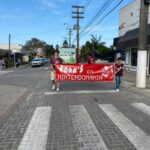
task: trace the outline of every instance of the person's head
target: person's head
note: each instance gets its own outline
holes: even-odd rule
[[[120,64],[121,64],[122,60],[121,57],[118,57],[117,59],[117,63]]]
[[[55,58],[58,58],[59,56],[59,50],[55,50],[54,55]]]
[[[92,56],[92,53],[89,53],[88,56]]]

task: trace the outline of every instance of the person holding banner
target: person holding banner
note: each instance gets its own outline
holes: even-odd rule
[[[60,90],[60,81],[56,81],[56,64],[62,64],[62,60],[59,56],[59,51],[57,50],[55,50],[54,55],[50,60],[50,65],[51,71],[50,78],[52,82],[52,90],[55,90],[55,87],[58,93]]]
[[[93,57],[91,53],[90,53],[87,58],[87,63],[90,64],[94,64],[95,62],[95,57]]]
[[[116,80],[116,91],[119,92],[120,91],[120,87],[123,75],[124,68],[124,64],[122,64],[122,61],[120,57],[118,58],[117,58],[115,66],[115,70]]]

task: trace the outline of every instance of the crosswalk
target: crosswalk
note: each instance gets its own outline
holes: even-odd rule
[[[106,142],[103,138],[103,137],[95,125],[93,120],[89,112],[85,106],[83,105],[71,105],[73,106],[69,106],[70,114],[74,130],[74,132],[79,142],[82,143],[81,148],[79,145],[78,148],[80,150],[89,150],[87,149],[94,150],[109,150],[109,149]],[[33,115],[20,144],[18,148],[18,150],[46,150],[46,147],[49,129],[51,122],[50,122],[53,111],[53,107],[37,107]],[[98,104],[98,108],[108,117],[107,119],[113,123],[128,140],[134,147],[135,149],[140,150],[150,150],[150,136],[146,133],[138,126],[133,121],[128,118],[119,110],[114,106],[116,105],[108,104]],[[143,103],[132,103],[130,104],[131,108],[137,109],[141,113],[146,116],[150,118],[150,106]]]

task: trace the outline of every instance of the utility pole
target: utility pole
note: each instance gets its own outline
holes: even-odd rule
[[[80,15],[84,14],[84,12],[79,10],[84,8],[84,6],[74,6],[76,5],[73,6],[71,7],[76,9],[76,11],[71,12],[74,14],[76,14],[76,16],[72,16],[73,19],[77,19],[77,23],[75,28],[77,31],[77,58],[79,55],[80,41],[80,19],[83,19],[84,17]]]
[[[11,46],[11,35],[10,33],[8,38],[9,42],[9,60],[10,58]]]
[[[69,37],[69,46],[71,49],[72,45],[71,41],[72,35],[72,29],[68,29],[69,31],[69,35],[68,33]]]
[[[147,60],[147,39],[148,17],[148,10],[150,2],[149,0],[141,0],[140,12],[140,16],[139,31],[139,46],[138,51],[137,68],[136,83],[136,87],[141,88],[145,88],[146,86],[146,76]]]
[[[72,33],[73,29],[69,24],[65,23],[63,24],[68,26],[67,30],[69,30],[69,33],[66,35],[69,35],[69,47],[71,48],[72,47],[71,38],[73,34]]]

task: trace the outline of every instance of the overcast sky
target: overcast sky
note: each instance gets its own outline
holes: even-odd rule
[[[20,44],[24,44],[28,40],[33,37],[36,37],[47,42],[47,43],[56,45],[57,43],[61,45],[65,37],[67,38],[67,33],[66,26],[64,26],[64,23],[68,23],[71,26],[77,22],[72,18],[72,13],[71,15],[72,10],[71,6],[78,4],[82,5],[87,4],[88,0],[0,0],[1,4],[0,5],[0,43],[8,43],[8,34],[11,33],[12,37],[12,43]],[[118,36],[118,28],[119,10],[123,7],[128,4],[134,0],[124,0],[118,8],[116,9],[97,26],[96,22],[92,27],[92,31],[83,37],[81,39],[81,44],[83,44],[90,39],[90,33],[98,36],[102,36],[102,41],[105,42],[108,46],[112,45],[113,39],[114,37]],[[85,19],[81,20],[81,29],[84,28],[97,12],[104,4],[107,0],[92,0],[84,15]],[[117,4],[120,0],[114,0],[112,4],[107,8],[107,10],[102,13],[99,20]],[[72,41],[76,35],[75,30]]]

